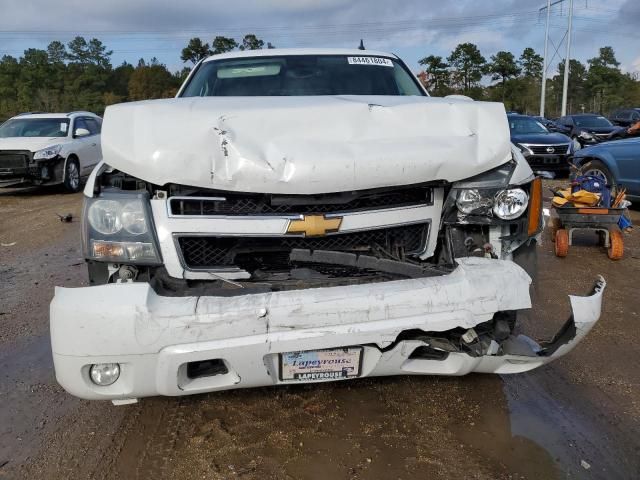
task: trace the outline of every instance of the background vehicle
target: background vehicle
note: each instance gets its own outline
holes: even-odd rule
[[[548,131],[553,132],[557,132],[565,134],[565,135],[571,131],[568,128],[558,124],[554,120],[543,117],[537,116],[533,116],[533,118],[541,123]]]
[[[639,121],[627,127],[619,126],[609,135],[608,140],[616,140],[626,138],[640,137],[640,121]]]
[[[627,188],[627,197],[632,197],[636,201],[640,199],[640,138],[632,138],[603,143],[580,150],[574,156],[573,162],[576,166],[581,167],[584,173],[605,178],[608,185]]]
[[[576,147],[582,147],[595,144],[607,139],[609,134],[611,134],[616,128],[610,121],[603,116],[594,114],[578,114],[561,117],[555,122],[559,125],[567,129],[566,134],[573,139]]]
[[[613,112],[609,118],[611,122],[617,125],[624,126],[630,126],[633,124],[640,122],[640,108],[628,108],[626,109],[618,109]]]
[[[511,136],[511,140],[521,151],[534,172],[545,171],[551,171],[566,174],[570,169],[569,157],[573,152],[573,143],[571,139],[562,133],[550,132],[537,120],[533,117],[521,115],[507,115]]]
[[[0,126],[0,187],[63,184],[68,191],[75,192],[80,190],[82,178],[87,177],[95,165],[102,159],[100,138],[102,119],[96,115],[89,112],[73,112],[69,113],[27,113],[16,116],[8,120]]]

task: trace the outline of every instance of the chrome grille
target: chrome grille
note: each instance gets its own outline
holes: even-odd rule
[[[565,155],[569,153],[570,144],[560,144],[558,145],[525,145],[533,154],[540,155]],[[549,149],[553,149],[553,151],[548,151]]]
[[[169,198],[169,213],[174,216],[252,215],[293,215],[317,213],[328,213],[344,211],[358,211],[372,209],[389,208],[432,203],[432,188],[418,187],[378,192],[356,192],[348,194],[338,194],[283,196],[259,194],[235,194],[228,192],[221,193],[220,196],[182,196]]]

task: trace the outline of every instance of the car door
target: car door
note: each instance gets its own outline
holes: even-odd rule
[[[627,142],[626,140],[621,142],[612,142],[610,147],[613,158],[617,166],[618,174],[617,183],[627,188],[629,194],[636,196],[640,196],[640,142],[636,141]]]
[[[100,119],[92,117],[85,117],[84,120],[87,125],[90,132],[93,140],[90,144],[90,146],[92,149],[91,158],[93,159],[92,168],[101,161],[102,157],[101,144],[101,123]]]
[[[85,117],[79,117],[75,119],[73,132],[74,140],[74,149],[79,159],[80,173],[82,176],[86,176],[91,172],[94,166],[98,161],[98,156],[96,153],[96,147],[97,143],[96,138],[96,133],[92,134],[90,127],[87,122]],[[78,135],[79,129],[83,129],[89,132],[89,134],[82,136]]]

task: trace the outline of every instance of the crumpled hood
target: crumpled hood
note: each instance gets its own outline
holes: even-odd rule
[[[213,97],[181,98],[128,103],[108,107],[105,114],[102,135],[103,160],[109,165],[144,180],[160,185],[171,183],[233,191],[293,194],[313,194],[402,185],[438,180],[455,181],[470,177],[502,164],[511,158],[509,130],[503,104],[423,97],[377,96],[319,96],[315,97]]]
[[[0,150],[27,150],[34,152],[53,145],[65,143],[67,141],[66,137],[8,137],[6,138],[0,138]]]

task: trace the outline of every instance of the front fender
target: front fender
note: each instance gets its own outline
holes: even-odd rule
[[[598,160],[605,164],[615,178],[620,178],[618,165],[613,155],[608,151],[588,151],[591,149],[587,148],[579,151],[579,152],[573,156],[574,163],[577,167],[581,167],[590,160]]]

